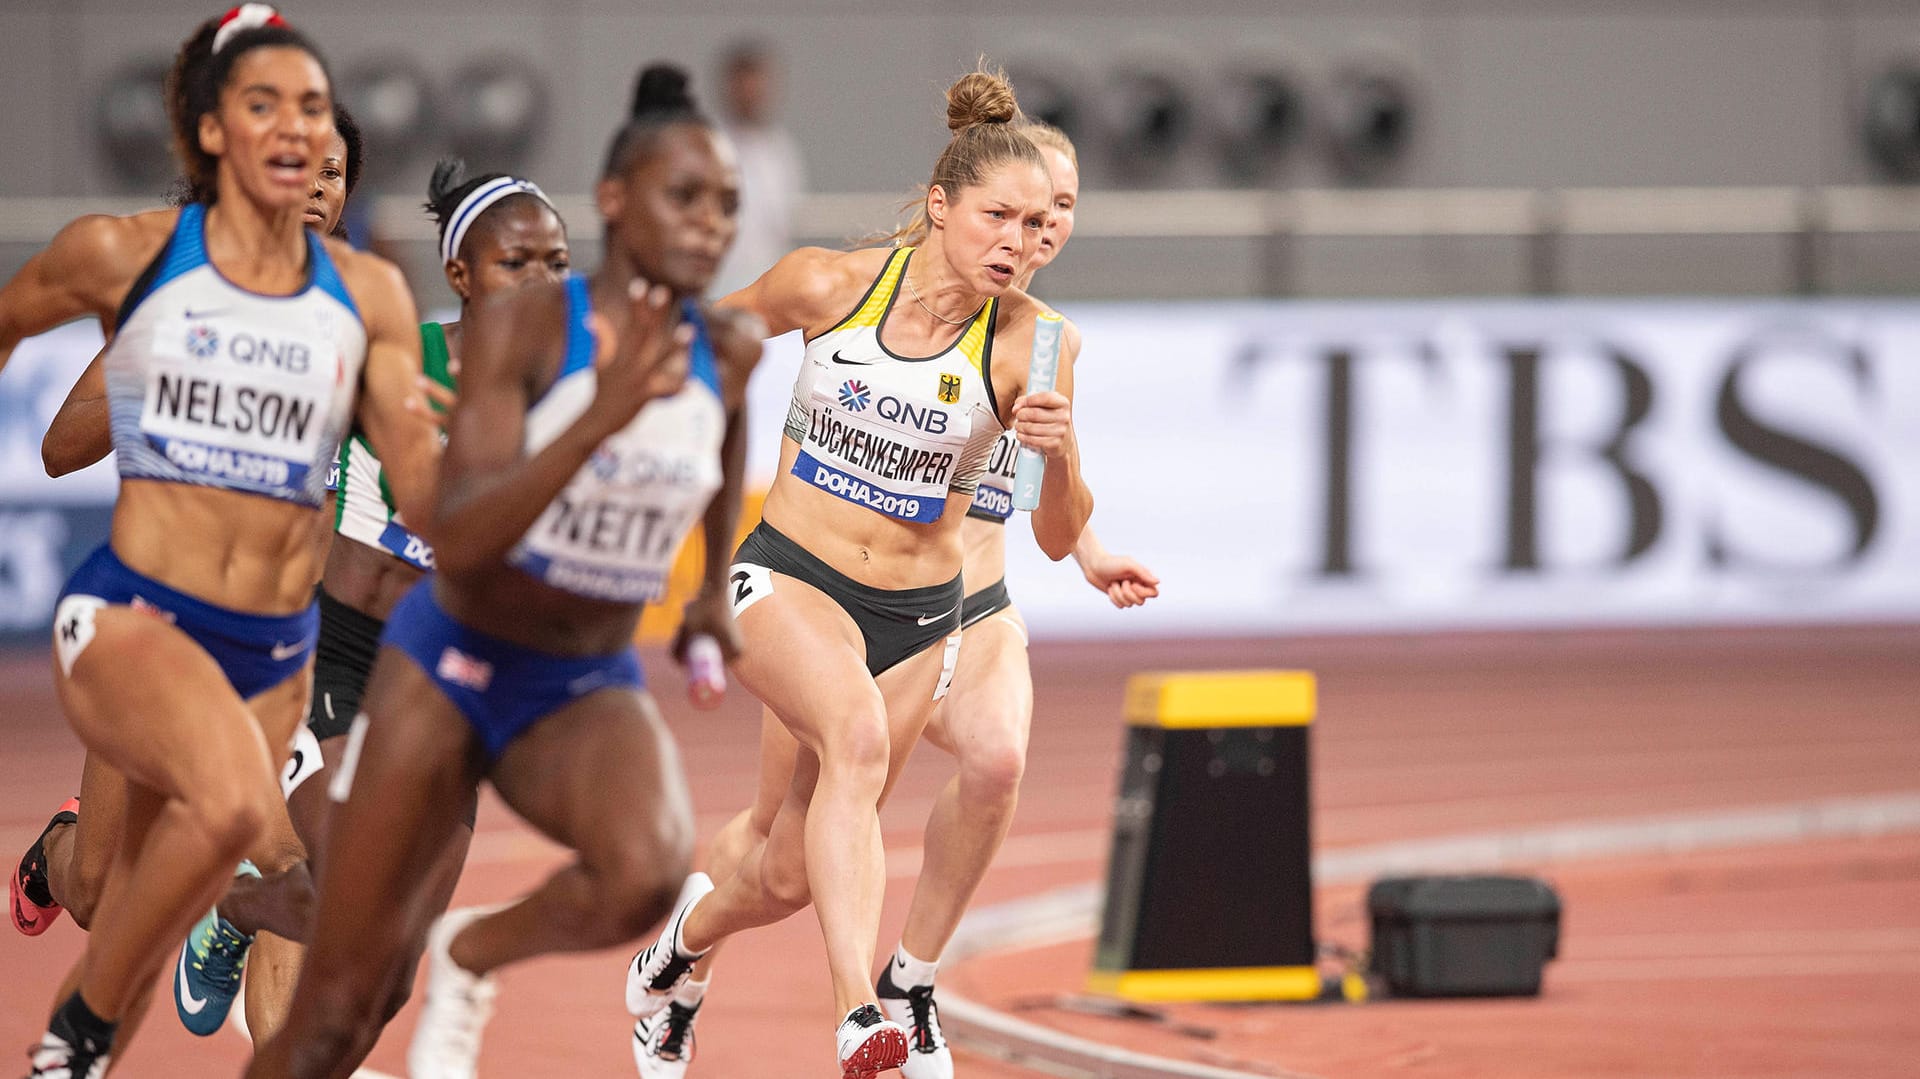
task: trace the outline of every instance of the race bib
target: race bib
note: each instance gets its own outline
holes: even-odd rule
[[[970,434],[970,414],[870,389],[861,379],[848,379],[837,385],[816,386],[812,392],[808,427],[792,472],[806,482],[845,500],[902,520],[926,523],[940,519],[959,458]]]
[[[672,563],[680,543],[697,516],[698,505],[665,506],[631,491],[601,488],[584,494],[577,486],[560,493],[515,550],[514,561],[522,569],[557,588],[614,602],[655,602],[665,594]]]
[[[328,441],[328,412],[341,360],[331,342],[286,331],[256,332],[251,326],[186,317],[160,320],[154,331],[139,428],[150,444],[180,471],[237,487],[263,489],[299,488]]]

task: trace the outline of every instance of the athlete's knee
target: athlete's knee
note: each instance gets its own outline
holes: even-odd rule
[[[610,944],[634,939],[662,921],[671,911],[681,888],[691,870],[691,843],[667,828],[644,843],[630,845],[597,872],[602,892],[595,911],[606,923],[599,934]]]
[[[189,794],[184,803],[185,810],[192,822],[223,859],[237,862],[253,849],[268,826],[272,811],[266,800],[240,782],[235,781],[217,785],[210,785]]]
[[[969,801],[1001,801],[1016,798],[1023,778],[1027,754],[1025,738],[1017,737],[1010,724],[993,724],[984,735],[963,741],[959,756],[962,795]]]
[[[787,852],[769,845],[761,861],[761,882],[768,901],[783,917],[805,908],[811,901],[811,889],[804,858],[796,852]]]
[[[852,712],[842,718],[824,740],[820,764],[822,780],[849,784],[864,788],[870,786],[876,794],[884,786],[891,753],[891,743],[885,710],[877,707]]]
[[[683,862],[667,866],[643,863],[625,865],[603,875],[603,893],[595,907],[595,914],[605,923],[595,935],[609,944],[635,939],[663,921],[672,910],[680,887],[690,866]]]
[[[385,1012],[383,995],[358,992],[344,986],[331,986],[320,992],[310,1008],[302,1001],[302,1012],[280,1032],[279,1038],[292,1037],[293,1074],[331,1074],[340,1062],[364,1056],[380,1029],[391,1016]],[[300,1023],[297,1033],[293,1028],[293,1021]]]

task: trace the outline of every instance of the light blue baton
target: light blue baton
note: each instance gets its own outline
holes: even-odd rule
[[[1027,389],[1029,395],[1053,390],[1057,369],[1063,320],[1060,314],[1049,312],[1036,316]],[[1013,509],[1031,511],[1038,507],[1045,464],[1044,455],[1022,444],[1017,457],[1012,496]]]

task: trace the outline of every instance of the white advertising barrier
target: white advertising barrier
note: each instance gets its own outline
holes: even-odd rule
[[[1427,302],[1080,305],[1068,311],[1085,338],[1077,370],[1076,421],[1100,536],[1112,550],[1138,556],[1163,578],[1163,596],[1140,610],[1117,612],[1067,564],[1050,564],[1033,544],[1022,514],[1010,525],[1009,587],[1037,634],[1167,635],[1485,627],[1920,620],[1920,303],[1680,301],[1621,302]],[[781,346],[770,355],[754,396],[756,465],[768,476],[795,352]]]
[[[1037,634],[1086,636],[1621,624],[1920,620],[1920,302],[1488,302],[1079,305],[1068,311],[1083,333],[1075,413],[1099,533],[1111,549],[1138,556],[1164,578],[1163,596],[1142,609],[1118,613],[1068,563],[1050,564],[1032,543],[1022,514],[1009,527],[1009,585]],[[43,475],[38,449],[48,421],[101,339],[90,323],[23,341],[0,381],[0,632],[42,633],[64,574],[101,538],[116,482],[110,462],[56,481]],[[770,479],[800,346],[795,335],[773,342],[751,392],[752,456],[759,481]]]
[[[0,376],[0,642],[44,644],[57,595],[74,567],[106,536],[118,477],[109,461],[57,480],[47,477],[41,462],[41,440],[69,389],[103,341],[95,322],[73,324],[20,343]]]

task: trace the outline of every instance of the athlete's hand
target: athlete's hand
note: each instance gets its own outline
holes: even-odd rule
[[[447,424],[459,397],[454,391],[422,375],[417,377],[415,391],[408,399],[407,408],[409,412],[422,418],[436,427],[444,443]]]
[[[1158,595],[1160,581],[1146,566],[1129,557],[1102,552],[1098,555],[1081,560],[1082,575],[1096,589],[1106,592],[1111,602],[1119,609],[1137,606]]]
[[[686,651],[689,640],[702,633],[711,636],[718,644],[725,660],[732,663],[739,655],[743,645],[731,611],[731,605],[725,590],[708,588],[699,593],[684,606],[681,624],[674,637],[671,647],[672,654],[683,666],[687,663]]]
[[[679,393],[688,376],[693,327],[678,323],[678,310],[668,289],[636,279],[630,287],[629,319],[625,334],[615,334],[603,318],[594,321],[598,386],[593,406],[607,422],[609,434],[621,428],[649,401]]]
[[[1014,403],[1012,411],[1013,429],[1021,444],[1047,457],[1057,457],[1066,453],[1072,430],[1071,399],[1056,391],[1045,391],[1020,396]]]

